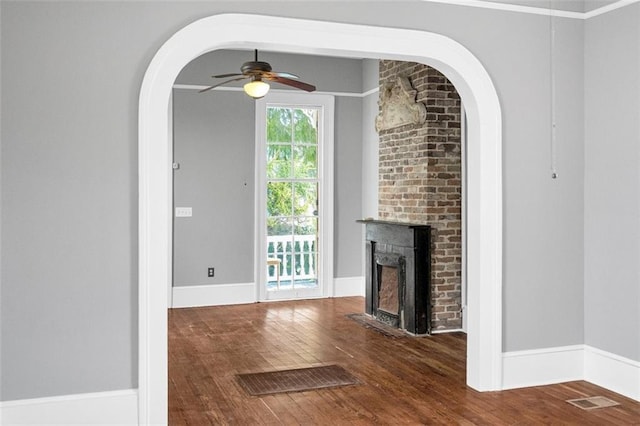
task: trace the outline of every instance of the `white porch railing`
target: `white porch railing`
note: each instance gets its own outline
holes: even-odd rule
[[[275,268],[280,267],[279,280],[284,281],[312,279],[317,279],[317,239],[316,235],[288,235],[283,236],[267,236],[267,258],[280,259],[280,265],[267,266],[267,281],[272,282],[279,278]]]

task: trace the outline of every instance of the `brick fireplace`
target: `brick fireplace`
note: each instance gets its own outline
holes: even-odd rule
[[[426,105],[426,121],[422,124],[409,124],[379,132],[379,206],[378,219],[384,221],[431,225],[430,320],[432,330],[458,329],[462,327],[461,306],[462,262],[462,208],[461,107],[460,98],[454,86],[440,72],[423,64],[382,60],[378,68],[381,86],[400,77],[406,77],[417,94],[416,101]],[[393,273],[382,268],[383,278]]]

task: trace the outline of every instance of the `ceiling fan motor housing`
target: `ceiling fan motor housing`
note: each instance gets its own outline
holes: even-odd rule
[[[269,63],[260,61],[249,61],[251,62],[246,62],[242,65],[241,70],[242,74],[248,75],[255,74],[259,74],[272,71],[272,67]]]

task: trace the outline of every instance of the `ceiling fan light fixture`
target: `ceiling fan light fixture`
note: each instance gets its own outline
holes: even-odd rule
[[[269,84],[261,80],[254,80],[249,82],[244,85],[244,90],[246,94],[255,99],[263,98],[268,92],[270,88]]]
[[[294,74],[283,72],[273,72],[270,64],[266,62],[258,61],[258,51],[255,49],[255,60],[243,63],[239,73],[230,73],[215,75],[211,76],[214,78],[225,78],[229,79],[205,88],[199,91],[201,93],[210,91],[225,84],[246,79],[251,79],[248,83],[244,85],[244,90],[248,96],[257,99],[264,97],[268,92],[270,88],[269,84],[262,81],[264,79],[305,91],[312,92],[316,90],[315,86],[299,80],[299,77]]]

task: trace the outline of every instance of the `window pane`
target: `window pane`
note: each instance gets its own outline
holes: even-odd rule
[[[294,178],[317,178],[317,146],[302,146],[295,146],[293,150],[294,160]]]
[[[300,237],[300,239],[305,241],[309,240],[313,246],[312,251],[315,251],[315,239],[317,235],[318,228],[317,227],[317,217],[296,217],[294,223],[293,222],[296,239],[298,239],[298,236],[309,236],[309,238],[304,237]]]
[[[271,107],[267,107],[267,142],[291,142],[292,117],[291,114],[291,109],[287,108]]]
[[[296,234],[294,237],[294,257],[295,279],[294,284],[295,288],[316,288],[318,284],[317,281],[318,259],[317,254],[317,218],[299,218],[296,222]]]
[[[267,291],[273,291],[293,288],[293,275],[295,271],[295,256],[292,250],[292,245],[290,241],[288,242],[290,243],[282,245],[283,249],[275,256],[268,255],[273,259],[277,258],[279,262],[267,267]],[[278,270],[276,273],[276,266]]]
[[[295,189],[294,198],[294,215],[299,216],[317,216],[317,183],[297,182],[293,184]]]
[[[317,144],[318,111],[315,109],[293,109],[294,121],[294,142]]]
[[[271,179],[276,178],[291,178],[291,168],[292,164],[291,157],[291,145],[277,145],[269,144],[267,147],[267,178]]]
[[[294,227],[293,221],[291,218],[283,217],[269,217],[267,220],[267,237],[277,237],[288,236],[290,240]],[[268,241],[268,252],[270,256],[272,252],[278,252],[278,246],[274,243],[279,242],[284,238],[270,238]]]
[[[280,288],[283,289],[292,288],[293,286],[294,264],[294,259],[295,257],[292,250],[292,245],[290,242],[287,246],[287,250],[283,254],[282,259]]]
[[[292,183],[286,182],[267,182],[267,216],[290,216],[292,212]]]

